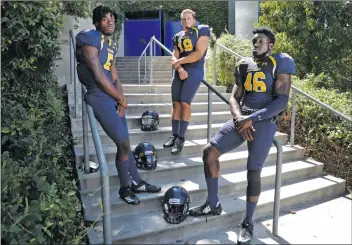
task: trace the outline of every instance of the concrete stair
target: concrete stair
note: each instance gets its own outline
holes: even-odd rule
[[[109,170],[112,235],[113,243],[130,244],[144,244],[148,243],[161,244],[180,244],[201,237],[210,232],[224,231],[234,224],[238,224],[242,221],[245,211],[246,173],[246,166],[248,155],[246,142],[234,150],[221,156],[221,172],[219,178],[219,197],[224,210],[221,216],[202,218],[189,217],[179,225],[170,225],[163,219],[161,205],[164,192],[170,187],[176,185],[182,186],[188,190],[191,200],[191,207],[203,204],[207,195],[207,191],[205,179],[203,172],[202,151],[207,142],[207,87],[201,85],[192,105],[192,119],[187,132],[185,145],[181,153],[176,156],[172,155],[169,149],[164,149],[162,145],[172,133],[171,126],[171,77],[169,57],[155,57],[156,68],[152,74],[161,79],[169,78],[168,84],[159,83],[135,85],[137,62],[138,57],[125,57],[117,59],[118,72],[122,79],[124,92],[130,104],[126,114],[129,130],[132,151],[139,142],[148,141],[154,145],[158,153],[158,167],[153,171],[138,170],[143,180],[162,186],[162,193],[150,194],[144,193],[137,196],[142,200],[139,206],[128,205],[118,197],[119,179],[115,166],[116,147],[97,122],[98,130],[101,139]],[[331,176],[325,175],[323,171],[323,163],[315,161],[304,157],[304,149],[299,146],[290,147],[287,143],[288,135],[277,131],[275,138],[283,144],[282,186],[281,191],[281,209],[285,210],[296,205],[320,202],[342,196],[345,190],[345,181]],[[87,222],[96,222],[95,227],[89,231],[88,235],[90,244],[103,243],[100,177],[100,172],[87,174],[83,172],[83,163],[82,119],[73,117],[71,112],[71,129],[76,143],[74,148],[76,163],[80,184],[80,193],[84,208],[84,217]],[[266,160],[262,173],[262,192],[255,215],[255,219],[272,215],[274,195],[276,152],[276,147],[273,145]],[[213,94],[212,113],[212,135],[215,135],[222,125],[231,118],[228,106]],[[140,130],[140,119],[143,112],[148,109],[156,111],[160,117],[160,124],[158,130],[153,132],[144,132]],[[89,126],[88,138],[89,142],[89,159],[98,162]],[[74,109],[73,85],[68,85],[69,94],[68,101],[71,111]],[[221,86],[214,87],[225,96],[229,98],[225,87]],[[144,63],[141,61],[141,67],[144,73]]]

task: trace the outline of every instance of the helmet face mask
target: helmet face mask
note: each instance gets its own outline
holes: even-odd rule
[[[154,111],[149,110],[144,112],[141,118],[141,130],[144,131],[154,131],[158,129],[159,121],[159,115]]]
[[[178,224],[185,220],[187,217],[189,208],[190,198],[188,193],[183,187],[177,186],[175,186],[170,188],[165,192],[164,199],[162,205],[163,213],[165,221],[171,224]]]
[[[134,151],[134,155],[136,162],[137,168],[139,168],[145,170],[154,170],[157,166],[157,152],[153,145],[151,143],[147,142],[143,142],[139,144],[138,144],[135,150]]]

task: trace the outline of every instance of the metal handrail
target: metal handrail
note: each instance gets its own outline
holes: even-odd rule
[[[297,92],[303,95],[307,98],[311,100],[316,103],[332,112],[337,115],[350,122],[352,122],[352,119],[346,115],[334,109],[330,106],[324,103],[317,99],[300,89],[293,85],[292,86],[292,107],[291,124],[291,128],[290,143],[291,147],[294,146],[294,141],[295,123],[295,119],[296,113],[295,109],[296,105],[296,92]]]
[[[218,46],[228,52],[240,58],[243,58],[243,56],[242,56],[226,47],[220,44],[216,43],[214,47],[214,49],[217,45]]]
[[[101,195],[103,206],[103,226],[104,244],[112,244],[111,223],[110,194],[108,165],[107,164],[100,137],[98,131],[95,118],[92,107],[90,105],[86,104],[83,97],[86,92],[85,88],[81,83],[82,99],[82,115],[83,133],[84,155],[84,168],[86,173],[89,173],[89,159],[88,136],[88,128],[87,117],[89,118],[90,126],[96,151],[98,158],[100,172],[101,184],[102,188]],[[76,60],[75,56],[76,52],[76,46],[74,36],[72,30],[70,30],[69,37],[71,41],[70,50],[70,59],[71,77],[71,81],[74,87],[78,86],[76,78],[77,71],[76,66]],[[76,94],[75,95],[75,107],[78,107],[77,103]]]
[[[144,54],[145,60],[145,73],[143,74],[146,74],[146,52],[151,43],[152,42],[148,42],[148,44],[147,45],[138,59],[138,82],[140,85],[140,60]]]

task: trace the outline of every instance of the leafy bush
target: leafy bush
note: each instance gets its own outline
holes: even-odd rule
[[[221,48],[217,47],[216,54],[216,66],[217,78],[218,80],[217,85],[221,85],[226,86],[228,90],[232,88],[234,81],[234,68],[236,64],[241,58],[229,53]],[[227,32],[220,35],[220,37],[215,42],[228,48],[233,51],[242,56],[250,56],[252,52],[252,47],[251,42],[246,39],[242,39],[234,36]],[[208,53],[209,57],[207,60],[206,73],[206,77],[207,81],[213,84],[213,47],[210,47]]]
[[[2,148],[1,163],[1,227],[2,243],[11,244],[37,243],[42,244],[65,244],[86,242],[86,230],[81,211],[81,206],[77,193],[74,163],[74,158],[72,150],[72,136],[69,128],[66,96],[57,84],[57,78],[54,74],[54,61],[60,57],[60,47],[59,36],[63,23],[63,15],[68,12],[73,11],[72,6],[84,10],[84,4],[67,5],[58,1],[47,1],[45,2],[2,2],[2,33],[1,42],[2,46],[1,123]]]
[[[295,139],[295,143],[304,147],[306,151],[306,155],[324,163],[324,168],[326,172],[333,175],[347,180],[348,187],[352,188],[352,124],[329,111],[302,95],[297,94],[296,101]],[[330,89],[316,89],[315,84],[322,82],[324,75],[316,76],[311,74],[300,80],[295,76],[293,84],[307,93],[340,112],[350,117],[352,116],[352,111],[350,106],[352,103],[352,93],[348,92],[342,93],[338,91]],[[291,102],[283,115],[281,116],[278,131],[290,134],[291,112]]]

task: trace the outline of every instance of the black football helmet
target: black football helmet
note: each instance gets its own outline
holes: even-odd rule
[[[147,142],[143,142],[138,144],[134,151],[134,156],[136,161],[137,167],[138,168],[145,170],[154,170],[157,166],[157,152],[155,148],[151,143]]]
[[[187,190],[182,187],[178,186],[173,186],[166,191],[164,195],[164,200],[163,198],[162,206],[164,218],[168,223],[173,224],[178,224],[185,220],[187,218],[189,207],[190,202],[190,198],[188,193]]]
[[[141,130],[144,131],[154,131],[158,129],[159,121],[159,116],[156,112],[151,110],[147,110],[142,114],[141,121]]]

